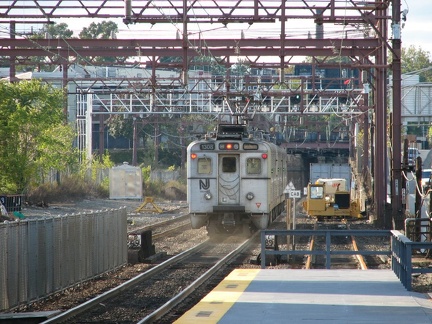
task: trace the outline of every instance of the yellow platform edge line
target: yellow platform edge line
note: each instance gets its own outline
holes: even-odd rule
[[[208,294],[197,304],[181,316],[178,320],[174,322],[176,324],[217,323],[235,303],[259,272],[261,269],[235,269],[226,277]]]

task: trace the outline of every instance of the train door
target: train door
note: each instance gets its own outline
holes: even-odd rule
[[[240,167],[239,163],[240,157],[238,154],[231,154],[229,155],[219,155],[218,168],[218,199],[219,205],[236,205],[240,204]]]

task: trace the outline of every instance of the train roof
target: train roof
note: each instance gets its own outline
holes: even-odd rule
[[[217,132],[216,135],[217,139],[238,139],[247,138],[249,135],[249,133],[246,125],[234,124],[219,124],[217,128]]]
[[[250,127],[244,124],[219,124],[215,130],[210,132],[205,135],[204,140],[239,140],[243,141],[248,140],[273,143],[277,145],[281,144],[277,142],[277,134],[271,134],[262,130]],[[202,138],[197,140],[203,140]]]

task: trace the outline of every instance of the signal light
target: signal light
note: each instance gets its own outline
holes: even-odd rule
[[[290,97],[290,103],[293,104],[300,104],[301,100],[302,99],[300,94],[295,94],[295,95]]]
[[[263,159],[267,159],[268,157],[269,156],[265,153],[263,153],[262,156]]]
[[[219,143],[219,149],[222,150],[239,150],[240,147],[238,143]]]
[[[190,158],[191,156],[192,161],[193,160],[197,158],[197,154],[195,153],[191,153]]]

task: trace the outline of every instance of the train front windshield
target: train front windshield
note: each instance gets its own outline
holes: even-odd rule
[[[234,157],[223,157],[222,162],[222,171],[226,173],[232,173],[237,171],[236,168],[236,158]]]
[[[321,186],[317,187],[313,186],[310,189],[310,198],[313,199],[322,199],[324,194],[324,187]]]

